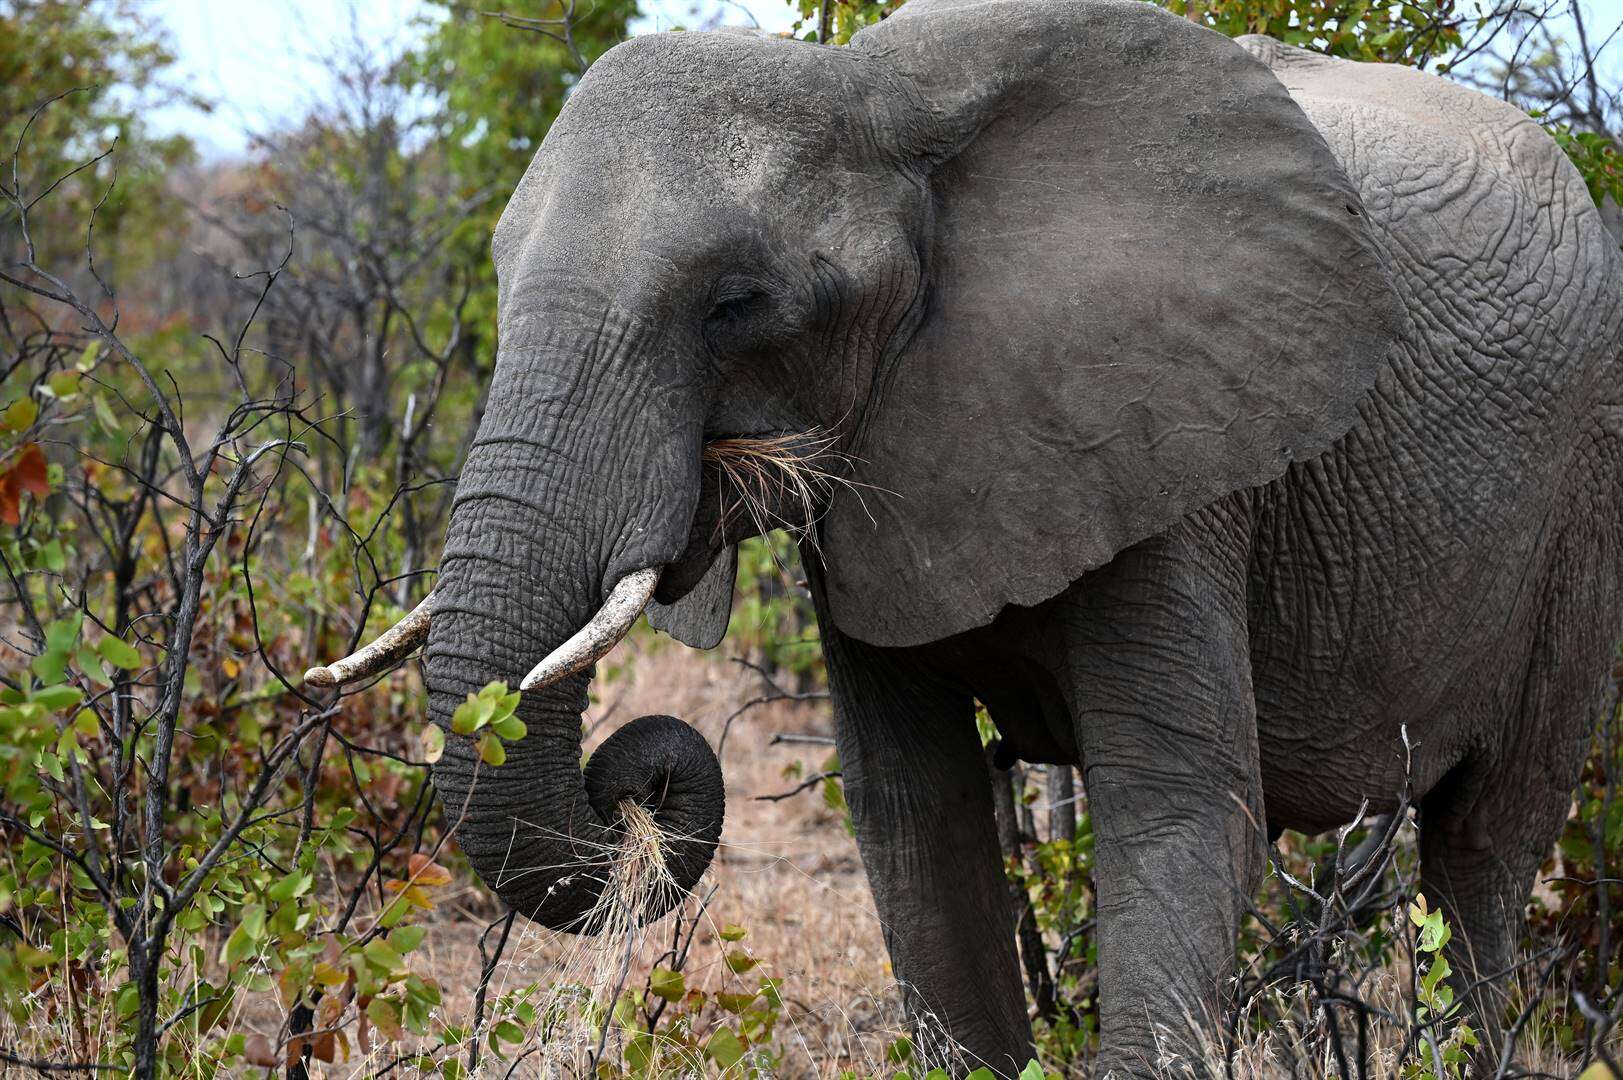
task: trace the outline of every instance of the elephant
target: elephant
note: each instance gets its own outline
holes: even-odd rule
[[[330,685],[400,658],[423,641],[429,718],[444,728],[464,696],[493,680],[522,681],[523,736],[495,768],[449,730],[433,779],[472,866],[510,907],[552,928],[590,932],[622,801],[642,804],[672,838],[672,879],[688,890],[706,869],[723,827],[722,777],[706,740],[671,716],[633,720],[580,765],[591,667],[642,614],[690,644],[712,648],[724,634],[738,542],[774,525],[795,531],[818,621],[846,790],[861,857],[908,1014],[975,1062],[1012,1074],[1032,1049],[976,706],[986,707],[1008,758],[1080,765],[1096,838],[1101,1075],[1148,1075],[1167,1041],[1186,1046],[1221,1016],[1239,924],[1280,829],[1322,832],[1414,793],[1424,888],[1455,927],[1452,962],[1490,1036],[1503,1005],[1491,978],[1510,964],[1532,882],[1566,815],[1620,631],[1623,513],[1620,256],[1578,174],[1548,135],[1513,107],[1424,72],[1332,58],[1253,36],[1233,40],[1139,0],[914,0],[840,47],[725,31],[653,34],[619,44],[585,73],[519,183],[493,235],[500,344],[486,408],[461,471],[434,592],[401,628],[311,680]]]

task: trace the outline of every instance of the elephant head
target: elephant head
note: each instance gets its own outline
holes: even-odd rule
[[[480,766],[468,741],[451,735],[434,780],[475,868],[511,906],[553,927],[580,928],[602,887],[600,850],[623,800],[639,801],[684,842],[672,866],[683,889],[702,873],[721,830],[720,772],[702,739],[669,717],[635,721],[579,767],[589,668],[658,590],[666,621],[713,645],[732,582],[726,547],[759,526],[726,511],[737,498],[716,449],[775,438],[854,482],[768,513],[816,531],[832,617],[844,633],[886,647],[931,641],[989,622],[1005,605],[1038,603],[1127,546],[1225,494],[1268,481],[1345,433],[1401,319],[1356,193],[1317,132],[1266,68],[1223,37],[1133,0],[1021,0],[993,5],[916,0],[842,49],[733,33],[656,34],[617,46],[582,78],[513,196],[495,235],[501,346],[487,409],[461,476],[432,605],[426,664],[432,720],[444,726],[467,692],[532,671],[519,711],[529,730],[500,767]],[[381,642],[372,659],[397,655],[418,639],[409,633]]]

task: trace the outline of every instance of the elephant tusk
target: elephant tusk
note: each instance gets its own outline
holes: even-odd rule
[[[606,654],[627,635],[652,598],[661,574],[660,568],[646,568],[627,575],[617,583],[595,616],[583,627],[533,668],[521,683],[521,690],[528,691],[539,689],[585,669]]]
[[[318,687],[332,687],[373,675],[402,660],[427,639],[434,596],[431,592],[410,612],[371,643],[333,664],[311,668],[304,674],[304,683]]]

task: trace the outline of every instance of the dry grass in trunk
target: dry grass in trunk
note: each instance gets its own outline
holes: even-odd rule
[[[648,810],[633,801],[619,803],[621,834],[617,843],[598,852],[607,856],[607,881],[582,924],[598,928],[594,935],[558,935],[555,940],[567,943],[553,961],[551,973],[535,998],[539,1019],[524,1049],[524,1075],[589,1075],[608,1050],[611,1058],[618,1058],[619,1042],[613,1008],[627,989],[636,989],[632,982],[633,963],[655,927],[648,922],[647,912],[668,910],[679,891],[665,859],[669,838]],[[509,1064],[491,1060],[484,1072],[506,1075]]]

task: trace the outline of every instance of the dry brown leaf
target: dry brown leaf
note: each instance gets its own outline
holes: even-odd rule
[[[5,472],[0,475],[0,522],[12,525],[20,524],[20,507],[21,495],[26,492],[34,495],[36,499],[43,499],[49,492],[45,457],[38,444],[28,443],[22,447],[16,458]]]
[[[421,886],[437,886],[449,884],[453,879],[449,871],[435,863],[428,855],[421,853],[413,853],[408,860],[409,875],[414,884]]]
[[[250,1065],[267,1068],[274,1068],[280,1065],[268,1036],[256,1033],[248,1036],[244,1043],[243,1053],[245,1062]]]

